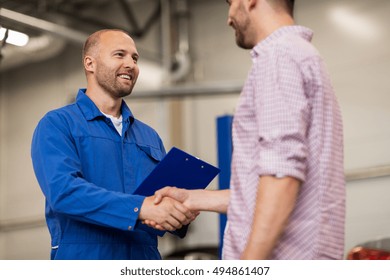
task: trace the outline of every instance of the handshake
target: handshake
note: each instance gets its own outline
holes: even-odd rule
[[[143,223],[155,229],[171,231],[179,229],[184,225],[187,225],[193,221],[199,215],[200,211],[208,211],[222,213],[226,213],[229,199],[229,190],[214,191],[201,189],[197,190],[190,190],[173,187],[165,187],[155,192],[153,196],[146,197],[140,211],[139,218]]]

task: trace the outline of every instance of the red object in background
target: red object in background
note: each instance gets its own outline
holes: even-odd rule
[[[348,254],[347,259],[350,260],[390,260],[390,238],[386,238],[388,239],[385,239],[374,241],[364,243],[353,248]]]

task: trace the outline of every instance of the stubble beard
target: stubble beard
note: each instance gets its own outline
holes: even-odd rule
[[[249,19],[245,19],[244,22],[239,24],[235,25],[235,29],[236,43],[240,48],[247,49],[252,49],[253,47],[253,45],[251,43],[247,42],[246,37],[244,31],[247,31],[249,27]]]
[[[241,3],[241,6],[239,7],[239,11],[235,21],[233,23],[233,28],[235,29],[236,43],[240,48],[247,49],[252,49],[253,45],[252,44],[248,42],[248,36],[250,25],[250,20],[248,15],[245,11],[245,10]]]
[[[119,79],[113,71],[110,71],[106,69],[103,69],[97,73],[97,81],[100,87],[102,88],[113,97],[118,98],[122,98],[130,95],[134,86],[134,84],[127,86],[122,85],[118,79]]]

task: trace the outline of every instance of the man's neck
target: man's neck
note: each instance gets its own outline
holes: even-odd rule
[[[286,12],[282,10],[276,10],[265,1],[263,1],[260,6],[256,7],[257,8],[252,15],[252,20],[256,27],[257,25],[257,42],[262,41],[275,31],[280,28],[286,26],[290,26],[295,24],[293,17]]]
[[[102,112],[109,115],[113,116],[117,118],[121,115],[121,110],[122,98],[114,98],[106,93],[98,89],[87,87],[86,94],[95,104],[99,109]]]
[[[266,27],[262,29],[264,31],[260,34],[259,35],[259,41],[261,41],[277,30],[283,27],[287,26],[291,26],[295,24],[294,20],[290,17],[286,16],[287,17],[281,17],[279,16],[276,20],[274,19],[269,19],[268,23],[264,25]]]

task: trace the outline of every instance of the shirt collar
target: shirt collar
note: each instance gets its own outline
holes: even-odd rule
[[[94,103],[85,93],[86,93],[86,89],[79,89],[76,99],[76,102],[80,109],[83,113],[86,119],[89,121],[99,117],[104,116],[100,111],[96,105]],[[134,121],[134,117],[131,111],[123,99],[122,101],[121,108],[121,112],[123,120],[123,122],[127,122],[133,123]]]
[[[286,26],[279,28],[257,44],[251,51],[251,56],[253,60],[257,57],[258,57],[261,52],[276,41],[277,40],[282,37],[289,34],[294,34],[310,42],[312,39],[313,35],[313,31],[310,29],[302,26],[296,25],[292,25],[290,26]]]

